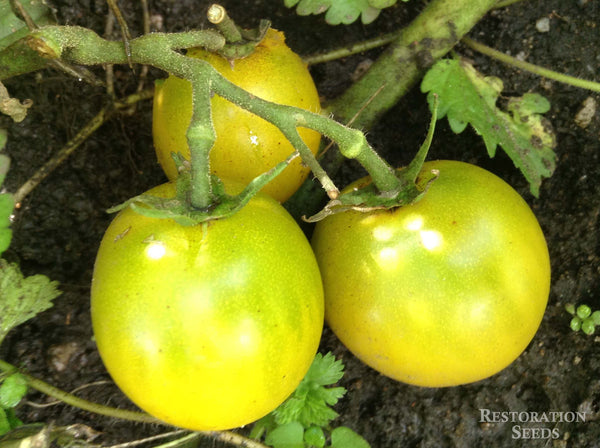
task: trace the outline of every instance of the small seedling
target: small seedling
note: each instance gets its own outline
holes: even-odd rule
[[[571,329],[575,332],[582,330],[585,334],[590,335],[594,334],[596,326],[600,325],[600,310],[592,312],[591,308],[587,305],[583,304],[575,308],[575,305],[571,304],[567,304],[565,307],[566,311],[573,315],[570,325]]]

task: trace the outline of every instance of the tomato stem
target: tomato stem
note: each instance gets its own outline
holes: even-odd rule
[[[370,68],[365,75],[329,105],[328,109],[342,122],[347,122],[361,109],[360,115],[352,125],[361,129],[368,129],[408,91],[418,80],[425,69],[453,48],[456,43],[477,23],[486,12],[493,8],[498,0],[433,0],[413,22],[405,28]]]
[[[255,114],[277,126],[292,144],[296,151],[318,179],[331,199],[337,198],[339,190],[298,134],[298,127],[310,128],[335,141],[342,155],[356,160],[364,166],[371,176],[376,187],[386,197],[394,197],[402,188],[402,180],[397,177],[395,171],[371,148],[362,132],[343,125],[325,116],[302,109],[273,103],[260,99],[227,80],[206,61],[185,56],[174,50],[200,46],[216,52],[226,46],[225,38],[216,31],[197,31],[178,34],[148,34],[130,41],[131,61],[154,66],[191,82],[193,91],[193,116],[187,135],[191,156],[191,187],[190,202],[193,208],[201,212],[197,216],[199,220],[210,219],[214,210],[219,209],[225,215],[233,213],[247,202],[251,196],[280,172],[294,155],[273,170],[256,178],[240,197],[233,198],[215,194],[209,168],[209,154],[216,137],[210,113],[210,95],[216,94]],[[106,41],[90,30],[84,28],[51,26],[37,31],[31,35],[31,45],[50,58],[62,58],[74,63],[88,65],[103,63],[128,63],[128,57],[122,43]]]
[[[207,17],[210,22],[215,25],[225,38],[228,43],[236,43],[242,41],[242,35],[235,23],[229,16],[225,8],[218,4],[212,4],[207,11]]]
[[[190,202],[193,207],[202,210],[208,208],[214,201],[210,171],[210,151],[216,139],[216,134],[212,123],[210,82],[202,73],[195,72],[190,78],[192,85],[192,119],[187,131],[187,138],[191,159],[191,187]]]

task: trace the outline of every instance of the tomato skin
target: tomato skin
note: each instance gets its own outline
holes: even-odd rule
[[[206,60],[228,80],[260,98],[276,103],[299,107],[316,113],[320,113],[320,100],[312,78],[305,64],[285,43],[283,33],[270,29],[264,39],[250,56],[232,61],[201,49],[190,49],[189,56]],[[211,152],[211,170],[220,177],[234,180],[246,184],[259,174],[267,171],[293,153],[294,149],[278,128],[259,117],[216,95],[211,100],[213,122],[217,138]],[[185,135],[192,116],[192,92],[190,82],[171,76],[156,87],[153,110],[153,132],[155,148],[159,162],[170,180],[174,180],[178,174],[171,156],[171,152],[180,152],[189,160],[190,154]],[[262,191],[283,202],[296,191],[308,175],[309,170],[297,157],[277,178],[264,187]],[[320,134],[307,128],[297,128],[301,137],[314,154],[317,150],[320,142]]]
[[[369,213],[347,212],[331,216],[317,224],[312,242],[321,270],[325,293],[326,321],[341,341],[362,361],[391,378],[414,385],[433,387],[451,386],[477,381],[495,374],[515,360],[530,342],[541,322],[548,298],[550,285],[550,262],[545,240],[537,220],[523,199],[506,183],[494,175],[473,165],[454,161],[425,162],[423,170],[438,169],[440,173],[423,198],[415,204],[388,211],[377,211]],[[347,188],[369,181],[364,179]]]
[[[91,294],[91,309],[93,328],[100,355],[115,382],[131,400],[148,413],[171,424],[194,430],[215,430],[228,429],[251,423],[273,410],[293,392],[307,371],[317,350],[323,325],[323,295],[320,273],[309,243],[295,222],[275,200],[260,193],[232,217],[193,226],[182,226],[169,219],[147,218],[127,208],[119,213],[105,233],[96,259]],[[166,197],[174,195],[174,184],[165,184],[147,192],[152,195]]]

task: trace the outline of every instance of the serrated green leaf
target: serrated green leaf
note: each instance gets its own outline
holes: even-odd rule
[[[290,422],[276,428],[268,434],[265,440],[266,443],[274,448],[304,448],[304,443],[303,439],[304,433],[304,428],[299,422]]]
[[[331,434],[331,448],[370,448],[370,444],[362,437],[358,434],[349,428],[343,426],[334,429]]]
[[[324,355],[317,353],[306,375],[306,380],[322,386],[334,384],[340,380],[343,376],[344,366],[341,360],[336,360],[335,356],[330,352]]]
[[[15,407],[25,395],[27,391],[27,383],[24,377],[18,373],[13,373],[5,379],[0,386],[0,408],[7,409]]]
[[[17,264],[9,264],[4,260],[0,260],[0,344],[10,330],[52,306],[52,300],[62,293],[56,289],[59,282],[51,281],[44,275],[35,275],[24,278]]]
[[[275,421],[280,425],[295,421],[299,422],[306,428],[313,426],[325,426],[339,415],[330,407],[336,404],[346,391],[343,387],[324,388],[340,380],[343,375],[343,364],[330,353],[324,356],[317,354],[307,374],[290,398],[289,398],[273,412],[275,416]]]
[[[498,144],[506,152],[528,181],[533,195],[538,196],[542,178],[551,176],[555,168],[556,158],[553,149],[556,145],[554,135],[540,114],[548,110],[549,105],[545,99],[539,95],[526,94],[521,98],[514,98],[508,102],[508,113],[501,110],[496,106],[497,99],[503,88],[502,81],[494,77],[486,77],[477,72],[473,66],[463,60],[447,59],[438,62],[426,73],[421,85],[421,90],[428,93],[427,97],[431,109],[435,93],[439,97],[438,119],[446,116],[453,131],[460,134],[469,123],[483,139],[490,157],[494,157]]]
[[[297,14],[301,16],[305,16],[313,14],[316,15],[323,13],[329,9],[332,4],[332,0],[300,0],[296,10]]]
[[[373,8],[382,9],[392,6],[396,4],[397,0],[368,0],[368,2]]]
[[[370,7],[361,12],[361,22],[366,25],[367,25],[373,22],[380,14],[381,13],[381,9]]]
[[[363,11],[369,8],[368,0],[337,0],[332,2],[332,4],[325,16],[326,22],[331,25],[336,25],[343,24],[347,25],[356,21]]]
[[[368,24],[374,21],[379,15],[382,9],[393,5],[398,0],[284,0],[285,7],[293,7],[297,5],[296,12],[298,15],[305,16],[313,14],[316,15],[324,13],[326,22],[331,25],[350,24],[354,22],[360,17],[363,24]]]

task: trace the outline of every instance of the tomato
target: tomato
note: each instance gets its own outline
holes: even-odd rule
[[[283,33],[270,29],[263,40],[250,56],[232,61],[201,49],[193,49],[188,52],[189,56],[206,60],[227,79],[260,98],[276,103],[298,107],[318,113],[320,109],[319,96],[307,67],[298,56],[285,44]],[[246,184],[256,176],[267,171],[293,153],[294,147],[274,125],[216,95],[211,101],[213,122],[217,137],[211,152],[211,170],[220,177],[235,180]],[[169,178],[173,180],[177,175],[176,167],[171,157],[171,152],[181,152],[188,160],[190,156],[186,138],[186,132],[192,116],[192,97],[191,84],[187,81],[171,76],[161,84],[157,84],[154,100],[153,115],[153,133],[156,152],[160,163]],[[291,196],[308,176],[309,170],[297,157],[277,178],[263,188],[264,192],[283,202]],[[314,154],[319,149],[320,134],[310,129],[299,128],[299,134]]]
[[[310,244],[291,216],[273,198],[259,194],[234,216],[192,226],[182,226],[172,220],[144,217],[127,208],[120,212],[106,231],[97,254],[91,292],[91,312],[94,333],[100,355],[114,381],[133,402],[150,414],[173,425],[195,430],[219,430],[241,426],[257,420],[281,404],[295,389],[309,368],[316,352],[322,331],[324,307],[321,277]],[[174,195],[175,185],[165,184],[149,191],[153,196],[168,197]]]
[[[317,224],[312,242],[323,277],[326,321],[341,341],[363,362],[393,379],[420,386],[439,387],[470,383],[495,374],[515,360],[531,341],[541,322],[549,294],[550,280],[550,262],[544,236],[534,215],[524,200],[505,182],[488,171],[469,164],[453,161],[425,162],[423,170],[439,170],[439,175],[421,200],[408,206],[365,213],[351,211],[330,216]],[[364,178],[348,188],[367,183]]]

